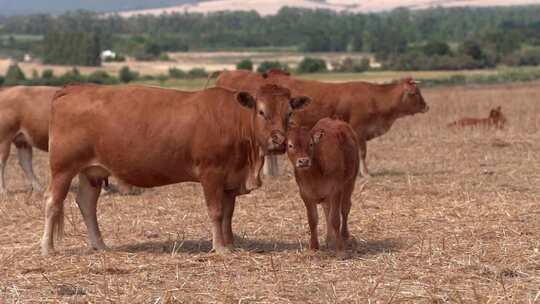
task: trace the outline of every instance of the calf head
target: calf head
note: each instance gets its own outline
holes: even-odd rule
[[[429,110],[429,106],[426,103],[417,85],[419,82],[409,77],[400,80],[399,85],[403,93],[398,108],[400,113],[407,115],[413,115],[419,113],[425,113]]]
[[[244,106],[250,108],[253,112],[253,126],[256,139],[262,148],[265,154],[278,154],[285,153],[286,149],[286,139],[285,135],[288,119],[293,112],[302,108],[311,102],[311,98],[304,96],[291,97],[290,91],[283,87],[272,84],[268,84],[260,87],[257,92],[255,98],[245,92],[241,92],[237,93],[237,100]]]
[[[287,146],[287,155],[292,164],[297,170],[301,170],[310,168],[313,162],[313,157],[315,146],[319,144],[320,140],[324,135],[324,130],[320,129],[311,131],[304,127],[300,127],[292,126],[287,133],[287,137],[288,141]]]

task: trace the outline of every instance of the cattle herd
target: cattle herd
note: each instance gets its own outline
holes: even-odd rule
[[[347,222],[357,174],[365,178],[370,175],[366,165],[367,141],[385,134],[398,118],[429,111],[415,79],[407,78],[388,84],[373,84],[364,82],[330,83],[297,79],[280,70],[271,70],[263,74],[245,71],[226,71],[210,75],[217,78],[215,87],[193,92],[142,86],[69,85],[63,88],[19,86],[0,90],[0,191],[6,192],[4,173],[12,142],[16,146],[20,164],[33,189],[41,189],[32,167],[32,147],[49,152],[50,182],[45,194],[45,222],[41,245],[42,255],[48,255],[54,251],[53,239],[63,236],[63,204],[73,178],[78,176],[79,184],[76,200],[88,230],[89,245],[96,250],[106,249],[97,221],[96,210],[102,187],[111,175],[128,184],[143,187],[153,187],[183,182],[201,182],[212,229],[213,250],[220,253],[231,251],[234,243],[232,220],[237,196],[249,193],[262,185],[260,174],[263,167],[269,175],[277,175],[277,155],[286,153],[293,167],[300,194],[305,204],[311,236],[310,247],[315,250],[319,248],[317,232],[317,205],[322,203],[327,225],[327,244],[335,249],[337,254],[343,254],[349,234]],[[506,121],[499,107],[492,110],[486,119],[464,118],[448,125],[452,127],[479,125],[502,129]]]

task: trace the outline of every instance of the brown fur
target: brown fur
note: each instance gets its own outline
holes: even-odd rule
[[[359,168],[358,144],[355,133],[347,122],[328,118],[323,118],[317,122],[311,131],[304,127],[292,127],[287,133],[288,141],[287,154],[294,168],[295,176],[301,195],[306,207],[311,236],[310,247],[315,250],[319,248],[317,229],[318,216],[317,211],[317,204],[322,203],[324,208],[327,224],[327,243],[335,242],[335,247],[338,254],[344,250],[344,241],[349,238],[349,233],[347,221],[351,205],[351,198]]]
[[[53,102],[50,129],[50,152],[51,182],[48,189],[49,197],[46,209],[45,231],[42,241],[42,253],[47,254],[53,249],[52,236],[54,228],[61,221],[58,217],[71,180],[77,173],[85,186],[80,188],[78,202],[89,231],[90,245],[97,249],[105,248],[97,223],[95,207],[99,194],[92,180],[104,178],[111,174],[128,183],[142,187],[153,187],[182,182],[200,182],[203,188],[209,215],[213,225],[213,242],[215,251],[224,251],[233,244],[231,223],[236,197],[261,186],[259,175],[264,153],[285,153],[285,118],[294,110],[309,102],[308,98],[284,96],[276,93],[284,89],[274,86],[266,86],[256,93],[256,100],[248,93],[215,88],[197,92],[191,92],[140,86],[72,86],[64,89]]]
[[[448,124],[447,127],[484,127],[488,128],[493,127],[500,130],[504,129],[505,125],[507,121],[505,116],[503,115],[501,107],[491,109],[488,118],[463,118]]]
[[[396,119],[409,115],[427,112],[428,108],[420,91],[415,82],[412,78],[405,78],[390,84],[373,84],[365,82],[330,83],[307,80],[303,80],[288,76],[282,73],[270,73],[265,79],[262,74],[245,71],[225,71],[220,74],[216,82],[216,86],[227,87],[252,92],[264,83],[274,83],[290,89],[293,94],[300,94],[310,96],[313,101],[310,106],[294,114],[291,119],[299,125],[311,128],[320,118],[337,116],[342,118],[351,125],[357,136],[361,154],[361,166],[362,174],[368,174],[365,162],[367,151],[366,142],[384,134],[389,130]]]
[[[33,87],[17,86],[4,89],[0,92],[0,153],[2,172],[2,182],[0,186],[0,190],[6,192],[3,173],[5,165],[9,156],[10,147],[13,142],[17,148],[19,156],[19,161],[27,177],[32,183],[33,188],[39,188],[39,184],[33,172],[32,165],[32,148],[36,148],[43,151],[48,151],[48,129],[51,101],[54,95],[59,89],[54,87],[37,86]],[[30,167],[25,168],[25,165]]]

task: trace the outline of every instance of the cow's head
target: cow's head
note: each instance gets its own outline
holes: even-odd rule
[[[290,91],[283,87],[272,84],[268,84],[260,87],[257,92],[255,98],[245,92],[238,92],[236,96],[238,101],[245,107],[250,108],[253,112],[253,117],[254,131],[258,142],[266,154],[280,154],[285,152],[286,148],[286,139],[285,135],[288,120],[293,111],[301,109],[311,101],[310,97],[302,96],[291,97]]]
[[[315,147],[324,135],[324,130],[320,129],[311,131],[304,127],[300,127],[292,126],[287,133],[287,155],[293,166],[298,170],[307,169],[311,167]]]
[[[399,106],[399,111],[404,114],[409,115],[420,113],[425,113],[429,110],[429,106],[426,103],[417,85],[419,82],[410,77],[400,79],[399,85],[403,92],[401,100]]]

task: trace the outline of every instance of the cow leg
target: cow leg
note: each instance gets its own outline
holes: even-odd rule
[[[32,161],[32,147],[26,143],[22,144],[16,144],[17,152],[19,163],[25,174],[28,180],[30,180],[33,191],[41,191],[41,186],[33,170]]]
[[[278,160],[276,155],[268,155],[264,164],[264,173],[265,175],[274,177],[279,175],[279,173]]]
[[[0,143],[0,193],[6,193],[7,191],[5,181],[5,170],[10,151],[11,143],[10,141],[5,141],[2,143]]]
[[[365,139],[360,139],[359,142],[360,158],[359,175],[360,175],[365,178],[369,178],[370,176],[366,163],[367,149],[367,143]]]
[[[334,245],[336,250],[336,253],[341,254],[344,248],[344,243],[340,233],[341,219],[341,195],[336,195],[338,196],[333,197],[329,204],[329,213],[327,221],[327,225],[329,226],[329,231],[332,235],[334,241]]]
[[[334,242],[334,238],[331,230],[331,226],[329,223],[330,205],[330,201],[327,200],[322,203],[322,204],[324,212],[326,224],[327,231],[326,236],[326,241],[327,247],[331,247],[331,246]]]
[[[236,194],[226,192],[224,196],[223,203],[223,218],[222,223],[223,239],[225,246],[229,248],[229,249],[233,249],[234,245],[234,235],[232,229],[232,219],[235,207],[236,199]]]
[[[107,248],[103,241],[97,220],[97,203],[101,190],[103,182],[99,179],[92,183],[86,173],[79,173],[79,186],[76,200],[84,220],[88,232],[89,244],[94,250],[106,250]]]
[[[209,216],[212,223],[212,236],[213,250],[218,253],[225,253],[231,250],[225,246],[223,230],[224,207],[223,202],[225,194],[224,189],[224,184],[222,178],[218,178],[215,176],[207,176],[201,181],[207,206]]]
[[[348,217],[350,212],[351,206],[351,199],[352,193],[354,189],[354,182],[350,183],[348,183],[345,187],[345,189],[341,198],[341,215],[342,219],[341,226],[341,235],[344,240],[349,240],[350,236],[348,225]]]
[[[73,176],[66,174],[54,174],[51,179],[47,192],[45,195],[46,202],[45,207],[45,219],[44,232],[41,241],[41,251],[44,256],[48,255],[54,252],[53,236],[56,232],[56,239],[61,239],[63,236],[64,216],[63,207],[63,203],[67,195]]]
[[[307,214],[308,221],[310,232],[310,249],[314,250],[318,250],[319,248],[318,235],[317,225],[318,227],[318,216],[317,207],[316,203],[305,201],[305,203]]]

